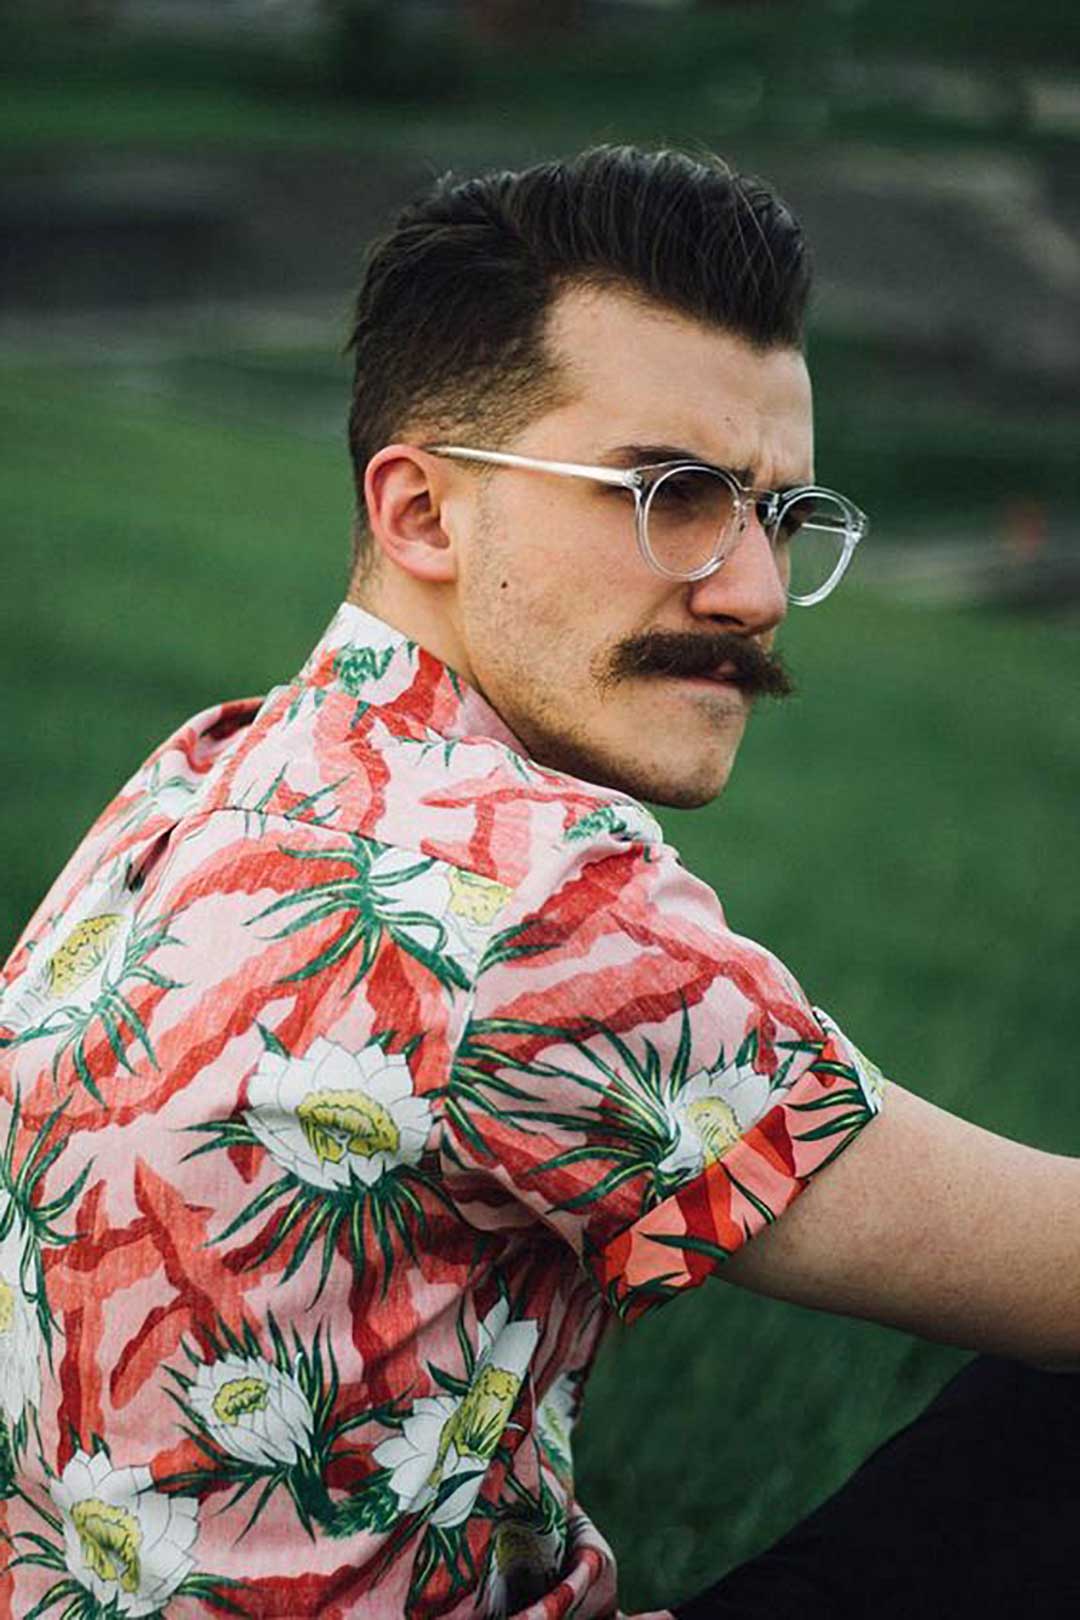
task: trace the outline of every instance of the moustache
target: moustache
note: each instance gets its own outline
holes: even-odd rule
[[[783,698],[794,694],[795,683],[778,655],[768,652],[743,635],[727,632],[712,635],[674,632],[651,632],[624,642],[616,649],[609,663],[607,683],[635,676],[709,676],[723,666],[726,677],[753,697]]]

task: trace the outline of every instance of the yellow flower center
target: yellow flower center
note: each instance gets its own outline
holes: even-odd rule
[[[725,1100],[719,1097],[704,1097],[687,1104],[686,1115],[703,1146],[706,1165],[715,1163],[739,1141],[741,1134],[735,1112]]]
[[[142,1536],[138,1520],[132,1512],[91,1497],[76,1503],[72,1510],[72,1518],[85,1562],[101,1580],[116,1582],[125,1593],[138,1591],[140,1580],[139,1554]]]
[[[346,1152],[369,1159],[380,1152],[397,1152],[400,1142],[400,1132],[388,1110],[361,1089],[350,1090],[321,1090],[310,1093],[298,1106],[297,1113],[303,1134],[320,1162],[340,1163]]]
[[[488,1366],[481,1370],[459,1406],[442,1427],[434,1466],[428,1484],[438,1487],[449,1449],[452,1445],[459,1456],[469,1455],[485,1462],[493,1455],[514,1405],[522,1381],[520,1377],[496,1366]]]
[[[452,869],[449,874],[450,896],[449,909],[451,913],[480,926],[488,926],[512,892],[508,886],[474,873],[458,869]]]
[[[102,914],[85,920],[75,926],[49,959],[46,968],[50,993],[55,996],[67,994],[87,979],[104,961],[123,920],[120,914]]]
[[[268,1403],[268,1385],[266,1381],[252,1376],[244,1376],[223,1383],[216,1392],[211,1403],[215,1414],[224,1425],[235,1426],[242,1417],[249,1413],[266,1410]]]
[[[0,1278],[0,1334],[9,1334],[13,1331],[15,1314],[15,1294],[11,1286]]]

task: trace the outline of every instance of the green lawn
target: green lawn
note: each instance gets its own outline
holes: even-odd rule
[[[1032,619],[898,606],[853,585],[825,608],[793,614],[785,640],[802,696],[759,717],[730,791],[714,811],[664,817],[689,864],[718,888],[734,927],[768,942],[884,1069],[944,1105],[1048,1147],[1080,1150],[1080,1092],[1060,1045],[1075,1009],[1079,639],[1074,618]],[[0,495],[4,511],[9,610],[0,644],[10,765],[0,818],[6,867],[0,935],[8,943],[91,817],[150,747],[187,714],[220,697],[260,690],[293,672],[334,607],[344,585],[349,499],[344,453],[334,444],[181,395],[140,394],[103,375],[22,371],[6,375],[0,399]],[[861,1455],[932,1392],[959,1357],[890,1333],[749,1299],[716,1284],[612,1339],[599,1363],[580,1442],[580,1493],[621,1554],[626,1608],[668,1600],[718,1574],[834,1486]]]
[[[581,31],[558,28],[533,41],[482,44],[446,18],[371,3],[356,27],[295,38],[239,29],[230,39],[182,39],[135,28],[74,27],[60,23],[44,0],[33,8],[0,8],[0,146],[27,153],[74,143],[104,148],[142,142],[157,148],[238,147],[243,149],[354,148],[359,141],[385,151],[430,147],[432,136],[451,136],[457,146],[478,135],[489,150],[493,130],[504,153],[536,143],[568,149],[601,139],[726,143],[734,138],[779,142],[885,140],[897,145],[977,146],[1002,141],[1039,153],[1076,139],[1075,127],[1046,131],[1032,115],[1026,83],[1033,76],[1065,78],[1080,49],[1080,21],[1053,0],[984,0],[980,8],[943,8],[937,0],[835,0],[823,5],[794,0],[625,16],[619,24],[598,15]],[[957,76],[935,94],[925,88],[927,64]]]

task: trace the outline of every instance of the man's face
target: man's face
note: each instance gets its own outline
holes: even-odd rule
[[[645,564],[635,541],[633,493],[583,480],[518,469],[494,469],[487,481],[476,478],[472,522],[461,552],[457,607],[469,677],[539,763],[661,803],[689,808],[711,801],[726,784],[753,699],[736,681],[662,672],[666,661],[687,665],[685,646],[723,662],[720,634],[767,651],[786,609],[786,594],[767,538],[754,515],[737,547],[715,574],[694,583],[665,579]],[[745,341],[616,292],[571,289],[555,302],[548,341],[570,384],[570,402],[535,420],[508,448],[526,456],[624,467],[687,456],[744,473],[755,488],[776,488],[813,481],[811,386],[801,353],[785,348],[756,353]]]

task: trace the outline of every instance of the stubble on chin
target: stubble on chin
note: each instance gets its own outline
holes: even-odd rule
[[[697,705],[679,721],[669,713],[655,713],[647,684],[628,681],[601,693],[594,685],[587,698],[564,690],[561,700],[542,705],[531,704],[514,716],[503,715],[535,763],[587,782],[671,808],[696,809],[713,802],[726,786],[745,727],[749,707],[736,694],[726,693]],[[596,724],[571,717],[593,713]],[[634,684],[642,684],[641,693],[633,693]]]

